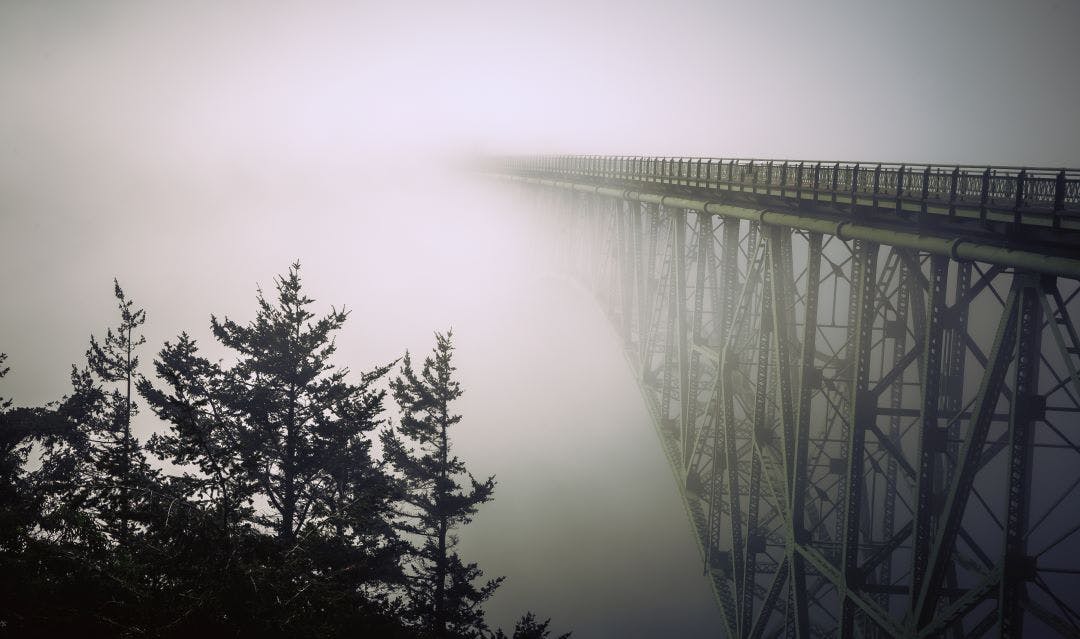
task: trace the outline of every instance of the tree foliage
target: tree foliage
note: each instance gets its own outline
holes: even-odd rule
[[[146,321],[146,313],[127,298],[118,281],[114,279],[114,290],[121,320],[116,328],[108,328],[102,342],[92,336],[86,353],[87,371],[73,378],[74,392],[97,404],[84,416],[83,425],[93,444],[89,449],[90,472],[87,477],[88,505],[95,510],[98,518],[105,523],[109,534],[121,543],[126,544],[131,534],[132,501],[139,498],[138,492],[147,479],[149,470],[140,448],[133,440],[131,429],[133,417],[139,412],[132,395],[137,379],[139,362],[137,349],[145,343],[145,336],[135,333]]]
[[[520,620],[516,622],[513,634],[509,639],[549,639],[551,632],[549,629],[550,619],[545,620],[541,622],[536,619],[535,614],[530,611],[524,614]],[[504,632],[500,629],[495,634],[493,639],[508,639]],[[558,636],[557,639],[569,639],[572,633],[567,633]]]
[[[401,411],[400,427],[383,431],[382,441],[386,457],[401,475],[404,489],[400,529],[417,540],[407,563],[408,588],[411,604],[410,611],[431,637],[477,637],[486,630],[481,604],[492,596],[503,578],[490,580],[480,585],[473,584],[483,573],[476,564],[463,562],[455,550],[457,540],[453,533],[456,528],[469,523],[480,505],[492,499],[495,485],[494,476],[479,482],[467,471],[462,461],[452,454],[449,430],[463,418],[452,412],[451,403],[462,395],[460,384],[454,377],[452,335],[437,333],[433,354],[425,359],[420,370],[415,370],[410,355],[405,355],[399,376],[391,383],[393,395]]]
[[[452,374],[450,335],[438,335],[435,352],[417,372],[406,354],[397,377],[387,380],[394,363],[356,375],[335,363],[335,336],[349,316],[343,308],[315,315],[295,264],[275,281],[275,296],[257,293],[255,317],[247,323],[211,316],[212,337],[231,354],[226,362],[209,360],[186,332],[160,347],[148,378],[140,375],[139,349],[146,316],[114,281],[120,321],[100,338],[91,337],[85,365],[71,367],[71,393],[46,407],[22,408],[0,398],[0,636],[165,637],[216,636],[256,637],[502,637],[488,634],[481,607],[502,579],[477,585],[481,570],[457,557],[454,530],[470,521],[479,505],[493,498],[494,478],[477,482],[451,452],[449,428],[462,419],[449,408],[462,391]],[[144,442],[134,435],[139,396],[161,422]],[[402,412],[396,429],[386,415],[387,384]],[[544,638],[547,625],[530,619],[521,632]],[[377,455],[372,440],[381,429],[382,451]],[[6,356],[0,353],[0,379],[7,375]]]

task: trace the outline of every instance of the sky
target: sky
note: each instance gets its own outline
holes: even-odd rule
[[[507,626],[528,607],[579,637],[699,636],[719,625],[677,492],[613,333],[591,300],[553,264],[545,227],[517,193],[445,167],[465,153],[608,153],[1080,167],[1079,3],[1068,1],[747,2],[568,0],[541,2],[48,2],[0,0],[0,345],[13,369],[0,391],[23,405],[41,404],[65,393],[70,365],[81,361],[89,337],[115,322],[112,277],[149,313],[144,363],[169,338],[186,329],[213,353],[209,314],[245,321],[254,317],[254,294],[296,259],[317,303],[354,309],[338,342],[340,361],[358,371],[432,346],[431,332],[454,327],[464,390],[458,452],[476,474],[498,476],[497,496],[461,534],[463,555],[508,580],[487,608],[493,624]],[[157,426],[144,419],[141,436]]]

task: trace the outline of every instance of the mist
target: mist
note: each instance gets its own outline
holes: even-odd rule
[[[70,364],[82,361],[90,333],[99,334],[113,321],[112,277],[149,313],[143,371],[163,342],[186,329],[215,357],[209,315],[247,322],[254,316],[256,291],[299,259],[306,288],[321,308],[344,305],[353,312],[338,340],[337,361],[357,372],[432,348],[432,332],[453,328],[463,388],[455,450],[478,476],[496,475],[496,496],[460,534],[462,556],[507,581],[487,606],[489,624],[506,628],[528,608],[579,638],[717,635],[719,620],[679,495],[614,332],[594,302],[553,259],[553,233],[518,191],[453,167],[466,154],[570,152],[1057,166],[1080,166],[1080,128],[1077,123],[1080,4],[1068,2],[661,2],[254,3],[3,2],[0,14],[0,343],[13,370],[2,389],[20,405],[41,405],[66,393]],[[142,414],[136,432],[142,440],[162,424]]]

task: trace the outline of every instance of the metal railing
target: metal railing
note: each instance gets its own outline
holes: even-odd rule
[[[911,211],[1057,227],[1065,225],[1075,229],[1080,222],[1080,170],[1070,169],[808,161],[634,156],[559,155],[502,158],[499,162],[501,171],[530,176],[572,180],[601,180],[629,186],[637,184],[667,185],[717,191],[738,192]]]

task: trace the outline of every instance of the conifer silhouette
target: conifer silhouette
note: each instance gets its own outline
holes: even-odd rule
[[[406,353],[401,366],[401,374],[391,382],[392,393],[402,413],[398,428],[384,430],[381,439],[386,457],[403,478],[404,490],[400,529],[417,540],[407,567],[407,585],[414,617],[431,638],[478,637],[486,630],[481,604],[491,596],[504,578],[490,580],[479,586],[472,583],[484,575],[476,563],[464,563],[455,550],[457,540],[453,533],[455,529],[470,522],[479,505],[492,499],[495,483],[493,476],[481,482],[476,481],[459,458],[452,454],[449,430],[463,418],[452,412],[451,403],[462,395],[459,382],[454,378],[452,333],[437,334],[433,354],[425,359],[419,372],[414,367],[410,355]]]

